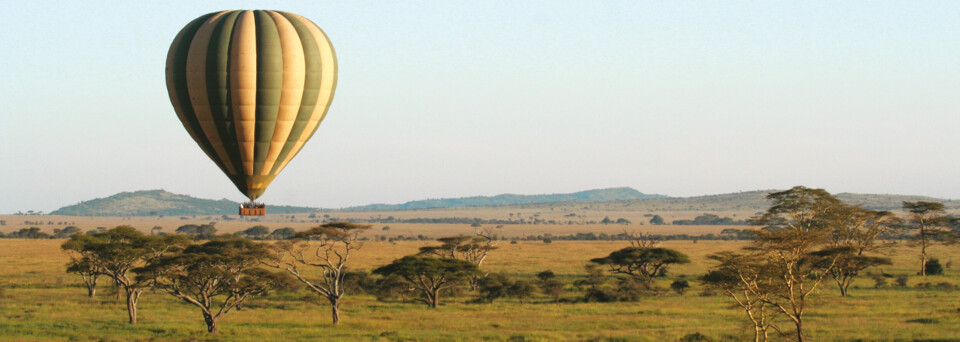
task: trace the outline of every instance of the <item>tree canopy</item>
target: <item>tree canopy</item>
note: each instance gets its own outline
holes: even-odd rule
[[[469,278],[480,271],[475,264],[460,259],[413,256],[407,256],[374,270],[373,273],[385,276],[395,275],[404,279],[419,291],[423,297],[419,300],[434,308],[438,306],[441,291]]]
[[[162,257],[141,268],[136,269],[137,280],[148,284],[200,309],[209,332],[214,333],[218,331],[217,320],[244,302],[248,298],[263,294],[272,289],[290,287],[293,283],[291,278],[283,273],[268,271],[259,267],[261,260],[271,255],[266,245],[245,239],[230,239],[228,240],[213,240],[200,245],[191,245],[178,254]]]
[[[685,264],[690,262],[689,257],[682,253],[671,249],[655,247],[628,247],[613,252],[606,257],[591,259],[593,263],[609,266],[613,272],[636,276],[648,282],[665,266],[671,264]]]

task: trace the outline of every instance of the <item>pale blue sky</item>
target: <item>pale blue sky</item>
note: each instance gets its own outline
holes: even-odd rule
[[[164,62],[170,41],[187,22],[205,13],[226,9],[278,9],[300,14],[316,22],[331,37],[340,61],[339,87],[330,111],[318,132],[260,199],[267,203],[330,207],[431,198],[509,193],[549,193],[628,185],[644,192],[683,196],[807,185],[835,192],[897,193],[959,198],[960,190],[960,2],[908,1],[431,1],[233,1],[7,2],[0,27],[0,213],[51,209],[123,191],[159,188],[206,198],[245,199],[187,135],[169,104],[164,81]]]

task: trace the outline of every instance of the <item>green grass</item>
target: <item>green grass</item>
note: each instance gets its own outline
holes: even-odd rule
[[[520,304],[513,300],[499,300],[492,304],[472,304],[470,292],[456,298],[444,298],[439,309],[430,309],[421,304],[378,301],[370,295],[346,296],[341,326],[330,325],[329,308],[321,298],[306,292],[276,293],[249,301],[243,310],[230,313],[219,322],[221,334],[207,334],[198,310],[161,293],[145,293],[140,301],[138,325],[127,325],[124,303],[113,298],[108,282],[102,280],[100,292],[96,298],[87,298],[78,278],[62,272],[68,257],[58,249],[59,241],[0,240],[0,340],[35,341],[143,341],[218,340],[241,341],[297,340],[347,341],[352,340],[504,341],[509,340],[546,341],[566,340],[631,341],[671,341],[696,331],[718,340],[741,341],[752,337],[742,313],[722,296],[701,297],[701,285],[691,281],[692,287],[684,297],[668,291],[635,303],[549,303],[548,298],[534,297],[534,303]],[[853,340],[960,340],[960,290],[946,291],[913,287],[922,280],[914,275],[918,266],[915,249],[903,246],[895,248],[894,264],[882,270],[890,274],[910,274],[910,287],[873,289],[873,281],[862,276],[848,298],[840,298],[834,284],[826,282],[815,298],[804,323],[812,341]],[[551,244],[528,242],[515,245],[504,244],[484,263],[484,269],[507,272],[520,277],[531,277],[537,272],[550,268],[568,282],[582,275],[585,261],[625,246],[615,242],[555,242]],[[707,270],[706,254],[742,246],[740,242],[701,241],[695,244],[690,242],[669,242],[664,245],[690,254],[693,263],[672,268],[668,278],[658,282],[663,287],[679,275],[696,276]],[[371,269],[416,250],[420,242],[369,244],[356,255],[357,268]],[[944,263],[952,259],[960,260],[960,248],[937,246],[930,252]],[[930,276],[924,282],[960,284],[960,271],[949,267],[945,276]],[[784,321],[780,326],[789,332],[791,325]]]

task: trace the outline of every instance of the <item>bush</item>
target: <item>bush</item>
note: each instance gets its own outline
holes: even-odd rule
[[[384,301],[398,297],[405,302],[407,297],[413,294],[409,285],[404,279],[396,275],[391,275],[376,280],[372,293],[376,296],[379,301]]]
[[[589,302],[599,302],[604,303],[617,301],[618,297],[619,297],[616,291],[607,287],[592,287],[587,290],[584,296],[584,301]]]
[[[490,303],[499,298],[507,296],[510,288],[514,283],[513,279],[502,273],[494,273],[482,278],[479,282],[478,289],[481,297],[480,298],[481,301],[486,301]]]
[[[947,291],[955,289],[954,285],[948,282],[933,283],[927,282],[923,282],[916,284],[916,288],[929,289],[942,290]]]
[[[689,282],[686,280],[676,280],[670,284],[671,289],[675,291],[678,295],[683,295],[686,289],[690,288]]]
[[[378,285],[376,279],[373,278],[370,273],[362,270],[356,271],[346,271],[343,276],[343,283],[342,285],[347,293],[356,294],[361,294],[376,293],[378,289]]]
[[[709,342],[713,340],[708,337],[698,332],[697,332],[690,334],[686,335],[678,340],[678,342]]]
[[[904,274],[897,276],[896,281],[897,286],[902,287],[906,287],[908,282],[908,275]]]
[[[877,273],[868,273],[868,275],[875,283],[874,287],[879,288],[886,287],[888,284],[886,277],[881,274]]]
[[[507,289],[508,295],[518,300],[522,304],[524,303],[524,299],[528,298],[536,291],[536,287],[534,286],[532,282],[524,280],[517,280],[510,285]]]
[[[638,301],[647,294],[649,289],[643,281],[635,277],[622,278],[618,283],[616,291],[617,295],[616,300],[627,302],[633,302]]]
[[[926,262],[925,269],[926,275],[943,275],[943,267],[937,258],[931,258]]]

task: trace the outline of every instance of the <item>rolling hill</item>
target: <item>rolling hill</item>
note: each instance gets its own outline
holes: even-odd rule
[[[767,209],[770,204],[766,199],[767,195],[778,190],[757,190],[733,193],[684,197],[667,197],[647,199],[623,200],[590,202],[589,204],[575,202],[520,204],[514,206],[520,208],[552,208],[556,210],[575,211],[584,210],[618,212],[707,212],[730,211],[746,211],[759,212]],[[840,200],[849,204],[859,204],[868,209],[881,210],[900,210],[903,201],[932,201],[944,203],[946,210],[960,210],[960,200],[945,199],[922,196],[906,195],[877,194],[840,193],[834,195]]]
[[[233,215],[237,214],[238,203],[226,199],[216,200],[202,199],[189,196],[171,193],[163,190],[144,190],[146,191],[123,192],[109,197],[90,200],[58,209],[49,214],[54,215],[93,216],[155,216],[162,215],[166,216],[185,215]],[[270,213],[293,213],[314,212],[320,210],[316,208],[287,206],[271,206],[269,209]]]
[[[613,188],[590,190],[572,193],[561,194],[527,195],[503,194],[495,196],[480,196],[456,198],[435,199],[412,201],[401,204],[375,204],[345,208],[344,211],[381,211],[465,207],[504,206],[542,203],[577,202],[601,202],[668,198],[667,196],[652,194],[645,194],[628,187]]]
[[[564,194],[526,195],[505,194],[494,196],[481,196],[410,201],[402,204],[374,204],[333,210],[350,212],[440,209],[466,207],[570,207],[570,210],[639,211],[653,212],[660,211],[763,211],[769,206],[764,196],[775,190],[763,190],[690,197],[671,197],[653,194],[644,194],[630,187],[590,190]],[[236,215],[237,202],[224,199],[218,200],[203,199],[172,193],[162,190],[149,190],[120,193],[109,197],[90,200],[61,208],[50,213],[54,215],[95,216],[123,216]],[[935,201],[944,203],[948,210],[960,209],[960,200],[941,199],[921,196],[877,194],[838,193],[837,197],[846,203],[861,204],[866,208],[882,210],[899,210],[903,201]],[[319,208],[289,206],[270,206],[268,212],[273,214],[318,212]]]

